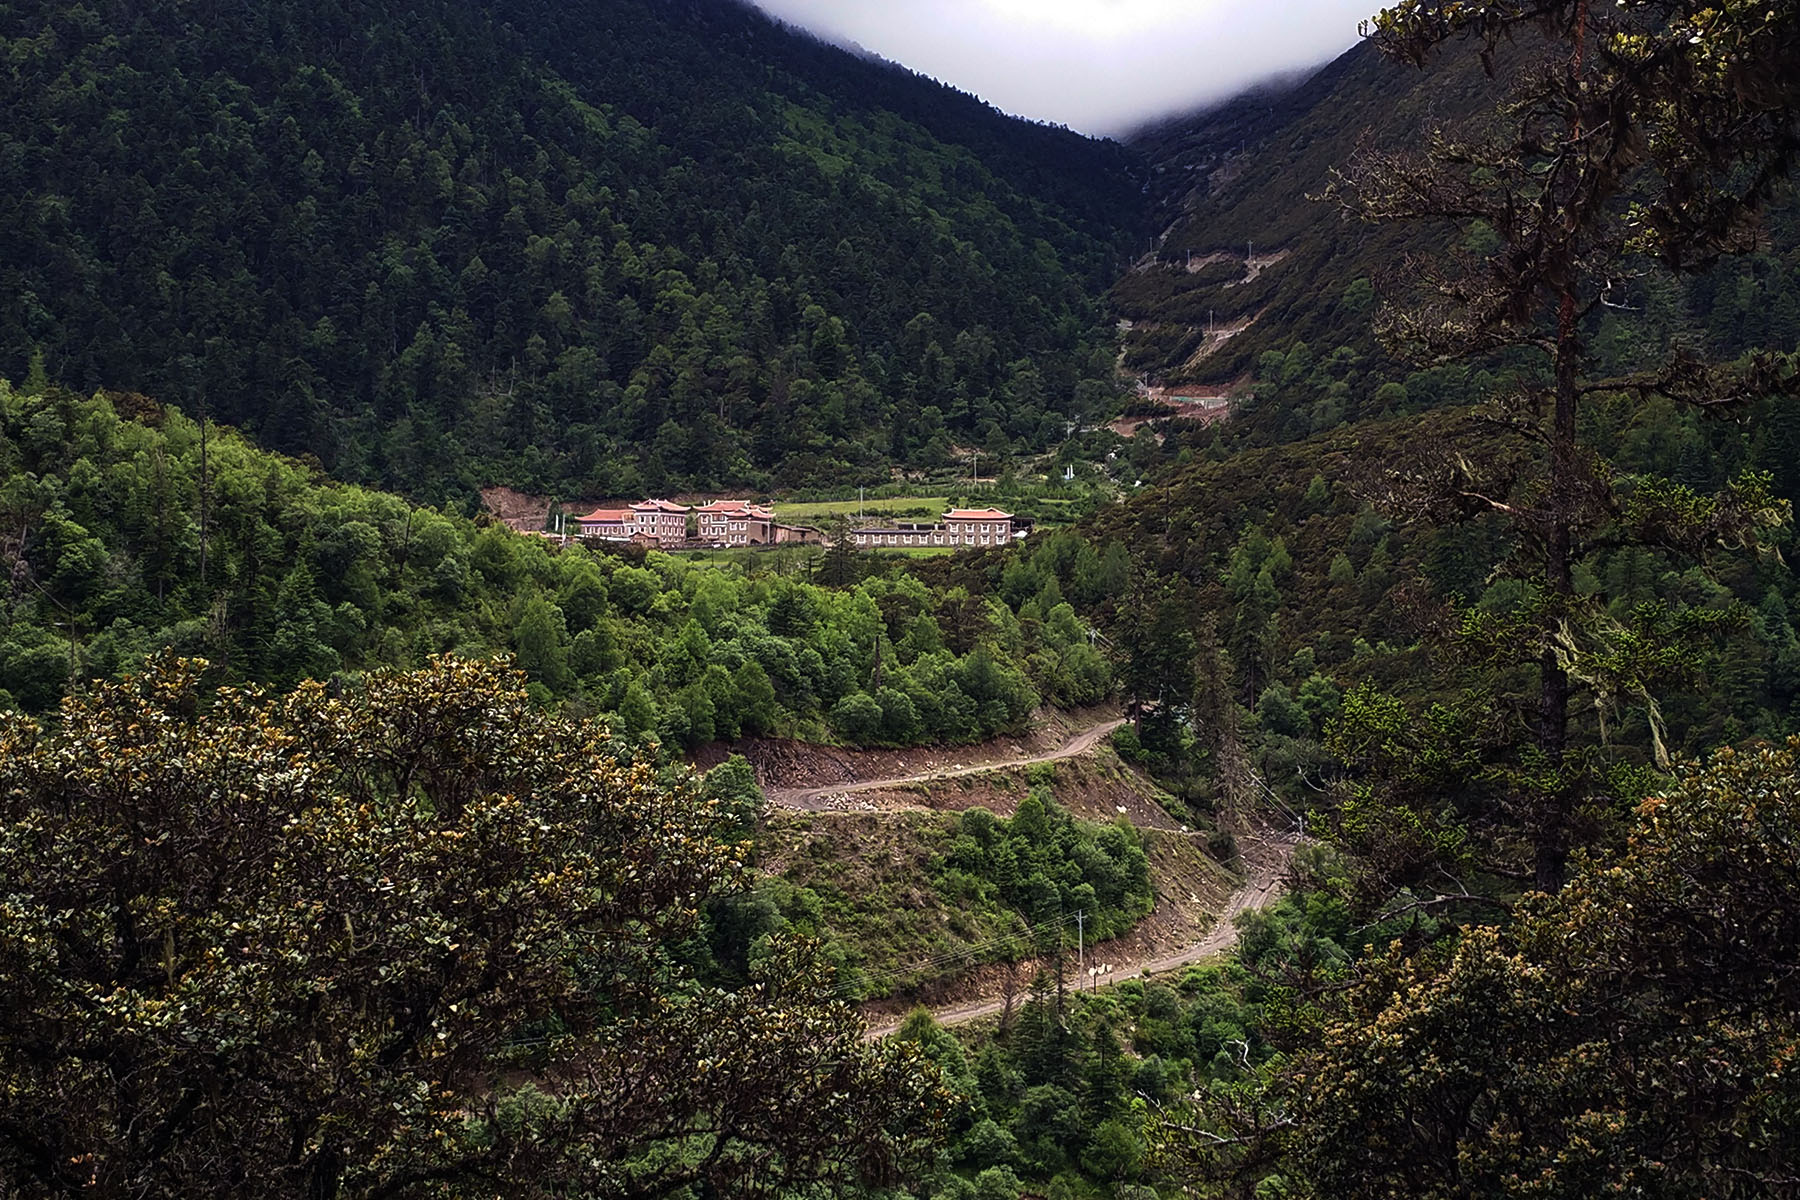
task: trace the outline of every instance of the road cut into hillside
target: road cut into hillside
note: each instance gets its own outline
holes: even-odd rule
[[[1174,970],[1228,951],[1237,941],[1236,917],[1272,905],[1284,894],[1284,883],[1293,855],[1303,839],[1299,831],[1264,831],[1238,837],[1246,875],[1201,935],[1176,947],[1144,945],[1132,934],[1086,948],[1079,958],[1065,953],[1062,964],[1067,990],[1091,990]],[[958,1025],[1014,1011],[1023,1003],[1030,980],[1040,970],[1054,970],[1053,961],[1019,963],[1000,985],[992,972],[971,981],[973,995],[926,1006],[940,1025]],[[895,1033],[908,1014],[895,1011],[890,1002],[877,1002],[864,1007],[869,1040]],[[1138,948],[1125,948],[1136,940]],[[1099,969],[1090,975],[1086,967]]]
[[[832,782],[798,785],[786,782],[800,773],[755,762],[769,802],[791,808],[820,812],[842,807],[834,801],[852,794],[908,789],[913,786],[1050,763],[1087,754],[1126,723],[1121,717],[1084,721],[1060,732],[1058,740],[1047,748],[1041,745],[1043,738],[1008,739],[973,747],[878,752],[813,750],[809,770],[817,775],[822,764],[838,777]],[[908,771],[904,769],[909,760],[919,760],[920,770]]]
[[[1007,817],[1035,782],[1049,782],[1059,802],[1081,819],[1128,819],[1145,839],[1156,893],[1155,909],[1127,933],[1063,956],[1064,985],[1071,990],[1102,987],[1188,965],[1230,949],[1237,936],[1235,917],[1277,902],[1301,833],[1259,829],[1236,836],[1244,874],[1236,876],[1207,856],[1208,831],[1193,831],[1173,816],[1159,787],[1122,762],[1107,740],[1126,723],[1114,708],[1069,713],[1048,711],[1031,733],[970,746],[858,750],[771,739],[734,746],[750,761],[770,803],[801,821],[883,822],[905,812],[954,812],[979,807]],[[871,1002],[863,1007],[870,1038],[891,1034],[920,1002],[943,1024],[959,1024],[1015,1011],[1039,970],[1055,970],[1054,960],[977,965],[932,983],[922,995]],[[1054,778],[1037,778],[1044,767],[1054,767]]]

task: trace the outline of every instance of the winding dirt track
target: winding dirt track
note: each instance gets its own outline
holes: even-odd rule
[[[821,787],[794,789],[771,788],[766,790],[768,800],[786,807],[811,811],[827,811],[830,799],[847,794],[884,789],[987,773],[1065,759],[1086,753],[1126,722],[1122,719],[1112,719],[1081,730],[1058,749],[1034,755],[1021,756],[964,767],[949,768],[913,775],[837,783]]]
[[[1113,963],[1104,944],[1091,950],[1096,961],[1110,966],[1110,971],[1094,980],[1076,979],[1075,986],[1108,987],[1128,979],[1171,970],[1222,952],[1236,942],[1235,916],[1271,905],[1283,895],[1282,883],[1301,836],[1297,832],[1252,834],[1239,839],[1247,872],[1243,884],[1233,893],[1208,932],[1198,940],[1169,954]],[[966,766],[951,767],[918,774],[877,778],[806,788],[768,788],[765,793],[771,802],[790,808],[818,812],[831,811],[833,801],[845,795],[983,774],[1085,755],[1126,721],[1112,718],[1081,729],[1055,750]],[[1002,1012],[1005,1003],[1001,999],[977,999],[932,1009],[939,1024],[960,1024]],[[886,1017],[865,1032],[868,1039],[885,1036],[897,1030],[903,1017]]]
[[[1301,839],[1299,833],[1271,834],[1242,838],[1247,871],[1244,883],[1231,896],[1212,927],[1197,941],[1170,954],[1121,963],[1110,963],[1104,945],[1094,947],[1090,954],[1113,969],[1090,985],[1079,979],[1072,981],[1071,987],[1109,987],[1124,981],[1172,970],[1222,952],[1234,945],[1237,935],[1234,920],[1239,914],[1264,908],[1280,899],[1288,866]],[[932,1016],[942,1025],[961,1024],[1003,1012],[1004,1002],[999,999],[984,999],[932,1008]],[[865,1039],[884,1037],[896,1031],[904,1017],[890,1017],[868,1028]]]

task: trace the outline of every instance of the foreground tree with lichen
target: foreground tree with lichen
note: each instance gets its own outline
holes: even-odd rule
[[[1550,891],[1563,884],[1572,852],[1615,831],[1632,798],[1611,774],[1617,762],[1594,750],[1624,709],[1648,723],[1651,756],[1665,767],[1657,693],[1691,679],[1717,621],[1646,605],[1622,618],[1605,612],[1605,598],[1577,586],[1578,571],[1610,547],[1647,546],[1695,562],[1716,546],[1747,547],[1789,515],[1764,476],[1747,473],[1709,497],[1673,480],[1621,473],[1593,446],[1594,417],[1655,399],[1719,414],[1800,385],[1793,359],[1768,353],[1719,364],[1686,345],[1624,374],[1599,370],[1591,346],[1604,315],[1630,306],[1649,273],[1697,270],[1766,242],[1762,211],[1787,180],[1800,144],[1800,23],[1793,6],[1693,0],[1501,0],[1404,0],[1375,17],[1370,35],[1388,55],[1419,64],[1438,52],[1473,48],[1504,82],[1504,102],[1454,129],[1430,130],[1419,148],[1361,151],[1329,191],[1360,220],[1422,223],[1446,235],[1452,249],[1403,263],[1376,329],[1393,355],[1420,368],[1468,359],[1496,365],[1509,381],[1474,419],[1506,446],[1477,460],[1452,439],[1422,441],[1409,461],[1382,465],[1369,491],[1390,513],[1436,523],[1486,519],[1510,530],[1517,556],[1502,569],[1525,584],[1519,603],[1501,619],[1471,612],[1451,657],[1470,660],[1479,710],[1457,738],[1477,749],[1470,767],[1487,782],[1472,829],[1487,819],[1485,869]],[[1449,803],[1440,788],[1403,825],[1438,823],[1427,809]],[[1379,840],[1357,849],[1408,858]],[[1599,736],[1575,723],[1597,713]]]
[[[56,727],[0,716],[0,1159],[9,1194],[354,1196],[775,1194],[786,1189],[891,1181],[933,1135],[934,1074],[901,1046],[863,1046],[860,1023],[800,945],[775,955],[753,987],[733,994],[703,985],[683,957],[707,900],[743,882],[742,848],[725,842],[730,820],[695,787],[669,788],[608,752],[600,728],[547,716],[527,703],[521,677],[491,665],[439,659],[419,672],[376,674],[342,696],[312,683],[281,699],[250,690],[204,695],[197,663],[163,659],[143,675],[66,704]]]
[[[1507,83],[1506,102],[1455,132],[1435,131],[1418,150],[1364,153],[1332,190],[1358,216],[1478,234],[1445,256],[1405,263],[1401,294],[1379,321],[1388,348],[1416,364],[1471,358],[1499,365],[1513,383],[1468,421],[1487,435],[1481,457],[1450,437],[1372,471],[1387,509],[1424,520],[1502,523],[1512,536],[1517,601],[1503,610],[1439,611],[1449,697],[1421,711],[1369,686],[1347,696],[1332,750],[1356,769],[1333,831],[1385,884],[1413,888],[1413,899],[1383,913],[1404,936],[1333,977],[1295,975],[1272,1031],[1287,1052],[1246,1080],[1208,1088],[1158,1126],[1159,1161],[1221,1194],[1395,1198],[1640,1196],[1715,1200],[1800,1194],[1795,960],[1800,959],[1800,743],[1719,753],[1669,776],[1655,702],[1703,669],[1702,643],[1731,613],[1647,603],[1621,614],[1576,581],[1585,560],[1607,546],[1653,547],[1694,562],[1720,547],[1755,548],[1792,514],[1753,473],[1706,497],[1675,481],[1619,472],[1594,448],[1593,424],[1651,398],[1715,411],[1797,386],[1794,359],[1770,353],[1714,364],[1686,346],[1626,374],[1603,374],[1590,347],[1602,312],[1629,301],[1646,272],[1692,270],[1762,243],[1761,210],[1787,181],[1800,145],[1800,6],[1723,0],[1403,0],[1374,19],[1381,48],[1415,63],[1442,49],[1473,48]],[[1608,753],[1605,722],[1627,703],[1643,709],[1649,734],[1636,758]],[[1503,925],[1424,922],[1424,912],[1463,919],[1500,909]]]
[[[1604,1195],[1731,1199],[1793,1195],[1800,1186],[1800,1073],[1793,1058],[1800,1030],[1800,867],[1800,738],[1783,746],[1720,754],[1685,770],[1667,792],[1640,805],[1627,847],[1618,856],[1584,862],[1561,893],[1532,897],[1509,928],[1469,930],[1458,943],[1408,955],[1397,945],[1366,961],[1307,1049],[1283,1065],[1262,1091],[1221,1089],[1164,1129],[1160,1149],[1181,1170],[1250,1186],[1277,1170],[1295,1186],[1286,1195],[1435,1198],[1526,1195],[1577,1200]]]

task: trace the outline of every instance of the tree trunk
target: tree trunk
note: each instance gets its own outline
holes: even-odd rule
[[[1561,284],[1555,359],[1555,402],[1550,461],[1550,518],[1546,536],[1547,621],[1542,651],[1537,743],[1551,772],[1553,792],[1538,797],[1539,818],[1535,835],[1535,883],[1545,892],[1559,891],[1567,878],[1569,793],[1559,780],[1566,752],[1570,682],[1557,651],[1558,626],[1567,618],[1572,589],[1572,532],[1577,506],[1578,445],[1577,440],[1578,376],[1581,355],[1576,288],[1576,250],[1571,242],[1561,247]],[[1588,3],[1582,0],[1576,6],[1569,73],[1568,144],[1564,153],[1579,154],[1584,130],[1578,97],[1584,62]],[[1575,211],[1569,209],[1567,232],[1574,233]]]
[[[1550,517],[1546,537],[1545,581],[1547,594],[1547,620],[1540,662],[1540,688],[1537,743],[1551,772],[1559,772],[1566,753],[1570,682],[1556,649],[1557,626],[1565,617],[1572,592],[1571,531],[1575,517],[1578,455],[1576,428],[1579,345],[1576,329],[1576,298],[1571,287],[1562,294],[1555,367],[1555,405],[1550,462]],[[1568,848],[1568,796],[1559,785],[1553,794],[1540,796],[1535,842],[1535,881],[1542,891],[1558,891],[1566,879]]]

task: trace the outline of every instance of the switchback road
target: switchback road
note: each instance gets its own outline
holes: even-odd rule
[[[791,808],[818,811],[828,809],[833,798],[854,793],[880,790],[988,773],[1075,757],[1087,752],[1125,723],[1123,719],[1110,719],[1080,730],[1061,746],[1051,751],[1015,757],[968,766],[944,768],[918,774],[835,783],[827,786],[803,788],[768,788],[765,793],[770,801]]]

